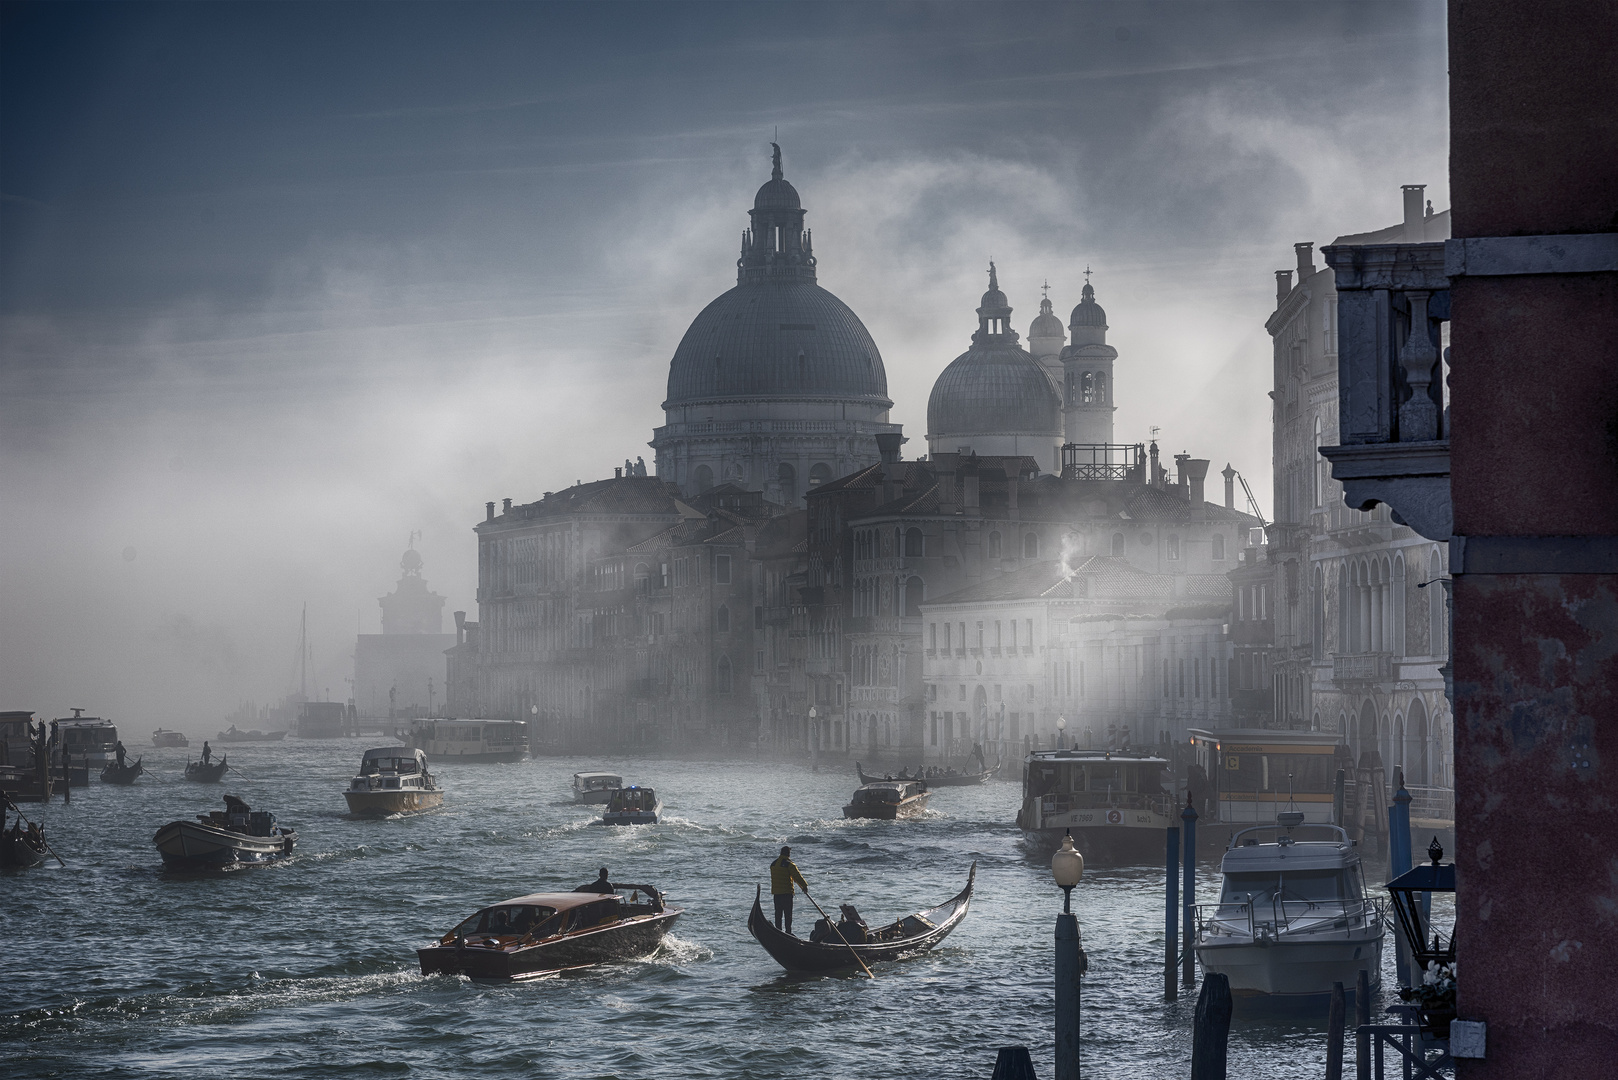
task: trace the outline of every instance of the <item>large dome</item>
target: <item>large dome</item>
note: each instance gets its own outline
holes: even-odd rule
[[[847,401],[866,401],[889,406],[884,365],[874,341],[858,317],[834,295],[810,281],[748,281],[722,294],[697,315],[678,347],[671,362],[665,408],[694,401],[744,397],[832,398]]]
[[[935,382],[928,404],[928,437],[1005,433],[1058,434],[1062,431],[1060,399],[1047,374],[1032,356],[1015,345],[984,346],[976,345],[947,366]]]

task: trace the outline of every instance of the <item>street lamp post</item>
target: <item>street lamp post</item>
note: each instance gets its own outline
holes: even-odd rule
[[[817,744],[818,727],[817,722],[817,709],[812,705],[808,712],[809,722],[807,735],[811,754],[811,761],[812,771],[818,771]]]
[[[1062,734],[1065,730],[1066,726],[1066,722],[1065,717],[1059,715],[1056,725],[1058,733],[1057,736],[1057,749],[1062,749]]]
[[[1087,959],[1082,949],[1076,916],[1071,912],[1071,891],[1082,878],[1084,857],[1074,848],[1070,830],[1050,862],[1055,883],[1064,890],[1064,908],[1057,920],[1055,934],[1055,1080],[1079,1080],[1080,980],[1087,967]]]

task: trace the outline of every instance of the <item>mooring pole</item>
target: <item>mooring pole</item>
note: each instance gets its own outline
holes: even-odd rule
[[[1410,831],[1410,809],[1411,797],[1404,785],[1402,769],[1395,768],[1398,788],[1392,804],[1388,809],[1390,843],[1389,848],[1389,880],[1411,869],[1412,849]],[[1396,934],[1396,973],[1401,986],[1413,986],[1412,958],[1403,934]]]
[[[1179,828],[1170,826],[1166,830],[1165,921],[1165,949],[1164,986],[1165,1000],[1172,1001],[1177,1000],[1178,978],[1178,966],[1177,951],[1178,942],[1179,872]]]
[[[1370,1022],[1370,987],[1368,970],[1362,967],[1358,972],[1355,994],[1356,998],[1356,1080],[1372,1080],[1371,1035],[1368,1029]]]
[[[1334,814],[1333,823],[1347,829],[1345,798],[1345,771],[1340,768],[1336,770],[1334,789],[1334,797],[1333,806]]]
[[[1184,843],[1183,854],[1183,938],[1181,959],[1183,984],[1187,987],[1195,985],[1194,968],[1194,930],[1196,823],[1198,814],[1188,793],[1187,804],[1180,814],[1183,824]]]
[[[1080,977],[1082,970],[1082,952],[1076,916],[1066,910],[1057,919],[1055,940],[1055,1080],[1079,1080]]]
[[[1227,975],[1217,972],[1207,974],[1195,1009],[1191,1074],[1192,1080],[1226,1080],[1228,1036],[1233,1007]]]
[[[1342,1080],[1342,1072],[1344,1041],[1345,1003],[1344,988],[1342,982],[1334,982],[1329,1005],[1328,1020],[1326,1070],[1325,1080]]]

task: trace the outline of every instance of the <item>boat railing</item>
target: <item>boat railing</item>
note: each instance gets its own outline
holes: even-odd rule
[[[1194,906],[1196,932],[1231,933],[1233,927],[1245,924],[1247,936],[1256,941],[1264,937],[1278,940],[1292,933],[1305,933],[1312,937],[1334,930],[1349,932],[1386,921],[1384,901],[1376,898],[1310,901],[1285,901],[1272,898],[1255,902],[1225,902]]]

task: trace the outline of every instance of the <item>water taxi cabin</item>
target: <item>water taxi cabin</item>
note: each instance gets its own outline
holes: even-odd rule
[[[460,761],[493,763],[519,761],[529,754],[528,722],[504,720],[427,718],[413,721],[405,738],[406,744],[424,751],[434,760],[454,759]]]
[[[1188,791],[1205,821],[1235,824],[1275,823],[1278,813],[1294,809],[1303,813],[1303,821],[1312,824],[1336,824],[1335,783],[1337,770],[1348,765],[1347,751],[1336,734],[1264,729],[1228,729],[1217,731],[1189,730],[1193,754]]]
[[[403,746],[392,746],[368,749],[364,752],[358,776],[355,779],[355,786],[376,789],[399,789],[402,781],[413,779],[418,780],[427,773],[427,760],[423,751]]]

